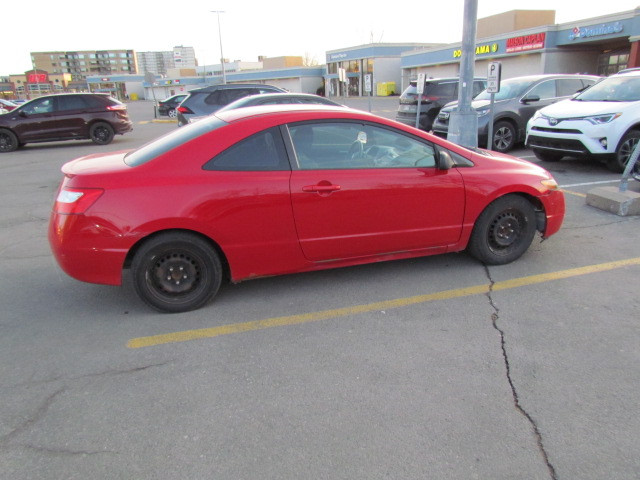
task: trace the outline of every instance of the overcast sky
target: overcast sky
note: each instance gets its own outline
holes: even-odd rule
[[[326,51],[376,42],[397,43],[413,42],[422,43],[442,42],[449,43],[461,41],[464,0],[405,0],[396,2],[332,0],[309,1],[301,0],[177,0],[167,1],[111,0],[107,2],[30,0],[26,9],[3,9],[3,50],[0,60],[0,75],[22,73],[31,68],[29,52],[110,49],[132,49],[138,51],[166,51],[177,45],[193,46],[200,65],[219,63],[220,47],[216,14],[212,10],[225,11],[220,16],[223,52],[229,60],[256,61],[258,56],[309,56],[323,65]],[[509,0],[478,0],[478,18],[516,9],[556,9],[556,23],[570,22],[635,9],[640,0]]]

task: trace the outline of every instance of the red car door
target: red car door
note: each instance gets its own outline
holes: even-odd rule
[[[432,144],[402,132],[370,125],[346,122],[291,125],[290,132],[299,168],[291,174],[291,194],[295,222],[302,250],[309,260],[322,261],[439,247],[454,243],[460,238],[464,209],[464,190],[463,179],[457,169],[443,170],[436,169],[436,153]]]

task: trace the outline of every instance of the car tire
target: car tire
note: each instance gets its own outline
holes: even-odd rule
[[[608,158],[606,164],[609,170],[616,173],[622,173],[632,153],[634,148],[640,139],[640,131],[632,130],[625,134],[619,143],[615,153]]]
[[[16,135],[9,130],[4,129],[0,129],[0,153],[5,153],[15,151],[20,145]]]
[[[220,287],[223,275],[220,258],[213,247],[203,238],[187,232],[172,232],[158,235],[145,242],[138,250],[134,256],[131,266],[135,290],[140,298],[148,305],[160,311],[172,313],[185,312],[199,308],[209,301],[217,292]]]
[[[177,110],[175,109],[170,109],[167,113],[168,117],[171,118],[176,118],[177,116]]]
[[[105,145],[111,143],[114,137],[114,131],[113,127],[109,124],[105,122],[98,122],[91,125],[89,131],[89,135],[91,140],[95,143],[99,145]]]
[[[560,152],[546,150],[542,150],[533,148],[533,152],[536,157],[537,158],[542,161],[549,162],[555,162],[559,161],[564,157],[564,153]]]
[[[514,146],[516,142],[516,131],[513,125],[507,121],[499,121],[494,124],[492,144],[493,150],[498,152],[505,153],[511,150]]]
[[[469,253],[485,264],[494,265],[500,265],[512,262],[518,258],[528,249],[532,242],[536,231],[536,225],[535,210],[532,204],[525,198],[514,194],[501,197],[489,204],[476,220],[468,246]]]

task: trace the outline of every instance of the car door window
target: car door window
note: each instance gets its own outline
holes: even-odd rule
[[[290,168],[286,151],[279,128],[275,127],[255,134],[223,151],[204,165],[203,170],[236,171],[266,171],[289,170]]]
[[[50,113],[54,111],[54,97],[46,97],[31,101],[31,102],[23,107],[22,112],[29,114],[35,114]]]
[[[557,93],[559,97],[571,96],[575,94],[585,87],[580,79],[558,79],[557,82]]]
[[[530,90],[526,95],[526,97],[538,97],[542,100],[549,99],[557,97],[556,90],[556,80],[547,80],[537,85]]]
[[[486,88],[486,83],[482,81],[474,81],[473,84],[473,89],[472,94],[473,98],[474,98]]]
[[[67,96],[60,96],[58,99],[58,110],[62,112],[72,110],[79,110],[86,109],[88,106],[86,102],[82,96],[76,95],[71,95]]]
[[[401,133],[372,125],[346,122],[290,125],[289,129],[299,168],[303,170],[324,169],[361,169],[421,167],[435,167],[436,162],[435,151],[432,144]]]

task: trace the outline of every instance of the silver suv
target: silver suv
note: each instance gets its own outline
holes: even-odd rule
[[[285,90],[274,86],[261,84],[224,84],[222,85],[214,85],[192,90],[189,92],[189,96],[181,102],[177,109],[178,126],[183,126],[215,112],[221,108],[236,100],[246,96],[268,93],[282,93],[286,92]]]
[[[500,91],[495,94],[492,149],[499,152],[508,152],[518,143],[523,141],[525,137],[525,129],[528,121],[538,109],[572,96],[598,81],[600,77],[588,75],[556,74],[558,75],[538,75],[510,78],[501,82]],[[488,134],[489,118],[490,94],[485,90],[474,99],[471,106],[478,112],[478,132],[479,146],[486,147]],[[446,138],[448,131],[449,117],[458,102],[453,102],[443,107],[433,125],[433,131],[436,135]]]

